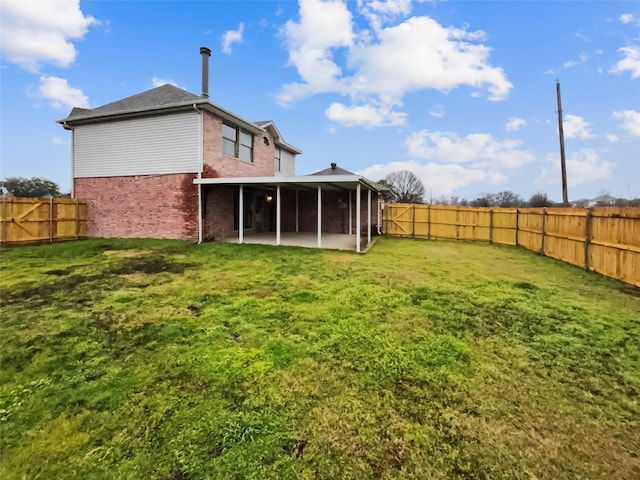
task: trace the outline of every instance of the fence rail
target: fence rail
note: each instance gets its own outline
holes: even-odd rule
[[[2,197],[0,205],[0,243],[4,245],[10,244],[39,243],[85,238],[87,229],[87,206],[85,201],[77,199],[61,198],[38,198]]]
[[[392,204],[385,204],[383,216],[383,231],[386,235],[434,239],[453,239],[488,242],[519,246],[623,281],[640,287],[640,208],[625,208],[609,207],[582,209],[570,208],[482,208],[416,204]]]

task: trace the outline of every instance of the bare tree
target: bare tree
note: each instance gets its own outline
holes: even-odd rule
[[[539,192],[532,195],[527,203],[531,207],[548,207],[553,205],[553,203],[548,197],[546,193],[541,193]]]
[[[497,204],[497,199],[495,194],[490,194],[486,193],[488,194],[483,194],[471,201],[470,205],[474,207],[495,207]]]
[[[413,172],[406,170],[394,172],[386,176],[380,183],[388,187],[390,191],[390,200],[394,202],[403,203],[422,203],[425,192],[425,188],[422,182]]]
[[[521,206],[525,204],[525,201],[517,194],[513,192],[509,191],[498,192],[495,196],[496,206],[504,208],[512,208]]]

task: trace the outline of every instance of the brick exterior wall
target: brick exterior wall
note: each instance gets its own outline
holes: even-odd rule
[[[222,154],[222,120],[209,112],[203,112],[204,144],[203,154],[204,158],[203,177],[240,177],[273,176],[275,152],[274,147],[274,140],[268,132],[254,136],[253,151],[253,163],[248,162]],[[264,144],[263,137],[267,138],[269,145]]]
[[[87,231],[88,237],[159,238],[183,239],[198,241],[198,193],[197,186],[192,183],[197,174],[172,174],[170,175],[81,178],[74,179],[74,197],[87,200],[88,216]]]
[[[224,186],[203,187],[203,203],[204,207],[203,224],[203,238],[207,241],[219,239],[230,238],[238,235],[237,230],[234,230],[234,221],[233,217],[234,207],[234,195],[237,195],[237,188],[222,185]]]

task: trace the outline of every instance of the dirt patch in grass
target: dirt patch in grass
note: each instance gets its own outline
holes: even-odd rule
[[[177,262],[160,255],[154,254],[151,255],[127,257],[116,266],[111,269],[110,273],[121,275],[136,274],[134,273],[155,274],[165,272],[181,274],[184,270],[192,265],[185,263]]]
[[[112,290],[122,286],[122,282],[112,282],[109,275],[101,274],[85,275],[76,274],[59,277],[55,282],[18,284],[2,295],[4,305],[15,305],[24,304],[36,307],[57,303],[62,304],[75,304],[79,306],[85,306],[101,298],[106,290]]]
[[[152,254],[154,252],[151,250],[139,249],[119,250],[115,250],[105,249],[102,253],[109,257],[125,258],[136,257],[141,257]],[[109,245],[107,248],[111,248]]]

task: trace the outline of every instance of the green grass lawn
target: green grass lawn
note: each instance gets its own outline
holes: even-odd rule
[[[125,240],[91,240],[2,250],[0,277],[2,308],[0,336],[0,478],[5,479],[407,479],[640,479],[640,297],[637,289],[521,249],[476,243],[421,241],[381,238],[367,255],[307,249],[214,243],[199,246],[175,241]]]

